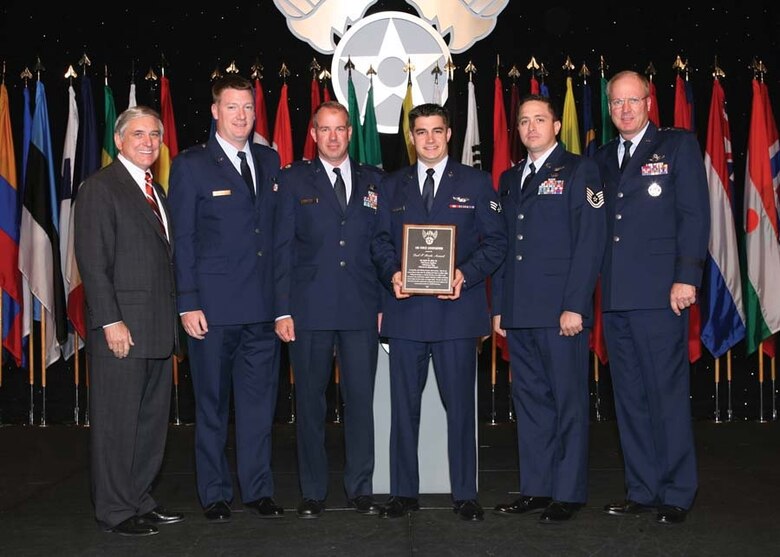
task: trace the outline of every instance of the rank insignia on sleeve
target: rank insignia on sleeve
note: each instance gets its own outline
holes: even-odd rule
[[[490,208],[490,209],[497,213],[501,213],[502,212],[502,208],[500,202],[497,202],[492,200],[489,202]]]
[[[586,188],[586,195],[588,203],[595,209],[601,208],[604,204],[604,194],[603,190],[596,192],[592,191],[590,188]]]

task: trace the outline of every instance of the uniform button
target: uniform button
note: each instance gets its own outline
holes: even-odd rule
[[[620,214],[616,214],[616,220],[620,220],[622,219],[622,215]]]
[[[618,242],[620,241],[620,237],[618,236],[614,236],[614,242]]]
[[[519,214],[518,216],[518,220],[523,220],[524,218],[524,214]]]
[[[347,223],[345,222],[347,221],[343,220],[339,223],[343,226]]]
[[[255,228],[254,232],[257,234],[261,233],[260,232],[260,229],[259,228]]]
[[[342,267],[345,267],[346,266],[346,262],[344,261],[340,261],[339,265]]]
[[[339,245],[343,247],[346,243],[345,240],[340,240],[339,243]]]
[[[523,257],[522,255],[517,255],[516,258],[517,261],[522,261]]]
[[[624,197],[624,193],[622,192],[618,192],[617,196],[618,198],[622,198]]]
[[[263,254],[263,252],[262,251],[258,251],[257,254],[258,256],[262,256]]]

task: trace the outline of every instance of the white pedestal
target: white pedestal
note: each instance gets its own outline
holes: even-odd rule
[[[451,493],[447,449],[447,431],[446,414],[439,393],[432,362],[429,365],[428,377],[422,398],[421,417],[418,450],[420,493],[447,494]],[[373,480],[373,490],[375,494],[390,494],[389,458],[390,420],[391,415],[389,371],[389,356],[381,346],[379,350],[374,399],[375,443],[375,464]],[[476,382],[475,380],[474,401],[476,410]],[[475,446],[477,441],[475,433]]]

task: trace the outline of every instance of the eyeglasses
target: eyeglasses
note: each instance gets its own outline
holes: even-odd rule
[[[634,108],[640,105],[648,96],[646,96],[639,98],[635,97],[625,98],[614,98],[609,100],[609,104],[611,108],[618,109],[622,107],[627,102],[630,107]]]

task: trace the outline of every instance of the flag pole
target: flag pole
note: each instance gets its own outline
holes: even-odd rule
[[[731,352],[730,348],[727,352],[727,421],[731,422],[733,417],[732,398],[732,361]]]
[[[496,359],[497,355],[497,345],[496,332],[494,329],[491,336],[491,400],[490,425],[497,425],[496,416],[496,403],[495,399],[496,379],[496,373],[497,363]]]
[[[46,327],[46,321],[44,308],[41,304],[40,338],[41,352],[41,375],[42,397],[42,403],[40,423],[40,427],[46,427],[46,348],[46,343],[45,339]]]
[[[776,390],[775,386],[776,384],[776,358],[774,355],[771,360],[771,371],[772,393],[772,421],[777,421]]]
[[[85,359],[85,376],[86,396],[85,415],[84,424],[85,428],[90,426],[90,417],[89,413],[90,407],[90,381],[88,359]]]
[[[594,366],[595,399],[595,415],[597,423],[602,421],[601,409],[600,390],[600,385],[599,362],[598,356],[594,350],[593,356]]]
[[[758,350],[759,373],[758,377],[759,383],[759,423],[766,423],[764,416],[763,402],[764,372],[763,343],[763,341],[759,343]]]
[[[340,366],[335,354],[335,349],[334,352],[334,383],[336,392],[335,415],[333,423],[339,424],[341,423],[340,408],[341,403],[340,400]]]
[[[296,422],[295,405],[295,386],[294,373],[293,368],[291,363],[289,369],[289,381],[290,389],[288,399],[290,402],[290,412],[288,420],[288,424],[292,424]]]
[[[80,370],[79,357],[79,350],[80,338],[78,333],[74,333],[74,384],[75,388],[74,409],[74,424],[78,427],[80,420],[79,393],[79,387],[80,381],[79,374]]]
[[[715,404],[714,419],[715,423],[722,423],[721,415],[719,398],[720,398],[719,392],[720,380],[720,358],[715,358],[714,380],[715,388]]]
[[[30,311],[30,315],[31,325],[28,344],[29,385],[29,402],[28,425],[34,425],[34,344],[33,340],[34,336],[33,332],[34,328],[34,312]]]

